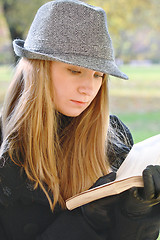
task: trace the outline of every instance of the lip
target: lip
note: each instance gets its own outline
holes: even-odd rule
[[[71,102],[77,105],[82,106],[86,105],[88,102],[79,101],[75,100],[71,100]]]

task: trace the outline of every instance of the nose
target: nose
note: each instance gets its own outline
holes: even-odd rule
[[[93,95],[94,91],[94,81],[93,77],[87,77],[89,78],[85,78],[81,79],[81,80],[80,84],[78,88],[79,93],[84,94],[89,96]]]

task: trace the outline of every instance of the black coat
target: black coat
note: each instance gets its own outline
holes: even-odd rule
[[[120,240],[157,239],[155,238],[135,238],[137,231],[141,231],[144,224],[143,220],[140,220],[140,228],[137,220],[129,223],[133,232],[129,238],[126,233],[126,229],[123,229],[122,225],[129,221],[124,216],[122,221],[122,216],[117,213],[113,228],[115,232],[109,236],[104,238],[93,229],[89,225],[84,219],[79,208],[72,211],[64,210],[57,204],[53,213],[52,213],[47,199],[43,191],[39,188],[35,190],[33,189],[33,185],[29,182],[23,170],[21,169],[11,161],[9,157],[6,156],[0,160],[0,240],[67,240],[100,240],[104,239],[109,240],[113,239]],[[128,136],[128,145],[121,143],[117,146],[115,143],[110,149],[109,147],[107,153],[111,158],[113,169],[120,165],[133,145],[132,137],[128,129],[119,119],[112,115],[110,122],[113,127],[117,127],[123,134]],[[157,236],[158,231],[157,226],[154,230],[154,236]],[[112,156],[116,153],[111,150],[116,147],[117,156]],[[117,225],[122,227],[117,231],[115,230]],[[120,229],[121,238],[116,235]],[[115,212],[118,207],[118,203],[114,210]],[[141,236],[145,234],[145,228]]]

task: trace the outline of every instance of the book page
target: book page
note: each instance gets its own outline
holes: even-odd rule
[[[124,161],[117,172],[117,175],[116,180],[120,181],[119,180],[134,176],[142,176],[142,173],[145,168],[149,165],[160,165],[160,134],[155,136],[154,136],[136,144],[133,147]]]

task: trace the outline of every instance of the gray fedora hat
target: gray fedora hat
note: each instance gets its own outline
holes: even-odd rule
[[[47,3],[40,7],[33,21],[25,41],[23,40],[17,39],[13,41],[13,45],[15,53],[18,56],[30,59],[53,60],[59,61],[91,69],[124,79],[128,79],[128,76],[120,71],[115,63],[112,43],[107,26],[107,20],[105,12],[102,8],[92,6],[77,0],[55,0]]]

